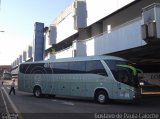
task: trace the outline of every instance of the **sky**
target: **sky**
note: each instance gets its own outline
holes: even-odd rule
[[[4,32],[0,32],[0,65],[10,65],[19,55],[23,53],[23,51],[27,49],[28,45],[32,43],[34,34],[34,26],[35,22],[40,22],[45,24],[45,26],[49,26],[54,19],[71,3],[75,0],[0,0],[1,1],[0,8],[0,31],[6,31]]]

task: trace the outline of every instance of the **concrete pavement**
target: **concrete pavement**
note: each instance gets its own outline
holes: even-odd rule
[[[0,83],[0,117],[1,119],[1,115],[4,114],[14,113],[14,111],[10,102],[9,99],[8,93],[6,92],[4,88],[7,86],[8,87],[9,87],[12,81],[13,80],[4,80],[3,83],[4,82],[2,86],[2,81],[1,80]],[[16,82],[16,87],[17,85],[17,80]]]

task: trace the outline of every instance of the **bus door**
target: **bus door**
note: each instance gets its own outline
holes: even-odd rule
[[[133,67],[130,63],[126,61],[112,60],[107,60],[105,61],[111,71],[113,75],[115,80],[113,84],[113,98],[118,99],[128,99],[133,97],[134,93],[135,93],[134,88],[138,86],[138,79],[136,77],[137,73],[136,68]]]
[[[133,97],[134,93],[134,87],[135,89],[138,85],[138,79],[136,70],[133,66],[127,65],[117,65],[117,77],[118,83],[114,84],[117,85],[114,87],[117,87],[117,96],[121,99],[127,98],[126,99]]]
[[[129,78],[129,77],[126,70],[121,70],[123,69],[119,70],[118,69],[117,76],[118,82],[114,83],[113,89],[114,93],[114,96],[117,100],[117,98],[122,99],[125,97],[129,97],[129,92],[126,91],[127,85],[125,85],[121,82],[127,82],[128,84]]]

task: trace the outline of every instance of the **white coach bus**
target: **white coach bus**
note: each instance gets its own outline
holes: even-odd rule
[[[29,92],[34,94],[34,96],[39,97],[43,94],[55,95],[72,96],[87,98],[91,98],[95,100],[100,103],[107,103],[111,99],[131,100],[135,99],[138,93],[136,89],[137,89],[138,85],[138,80],[136,68],[135,68],[126,60],[118,57],[110,56],[88,56],[90,57],[85,57],[69,58],[52,60],[33,62],[28,62],[20,64],[19,68],[18,81],[18,89],[21,91]]]

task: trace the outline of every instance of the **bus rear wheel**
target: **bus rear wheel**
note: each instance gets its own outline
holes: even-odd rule
[[[105,104],[109,102],[109,98],[107,92],[102,90],[100,92],[99,90],[96,94],[95,98],[96,102],[100,103],[101,104]]]
[[[35,87],[33,91],[34,96],[39,98],[39,96],[40,98],[42,94],[41,89],[40,87]]]

